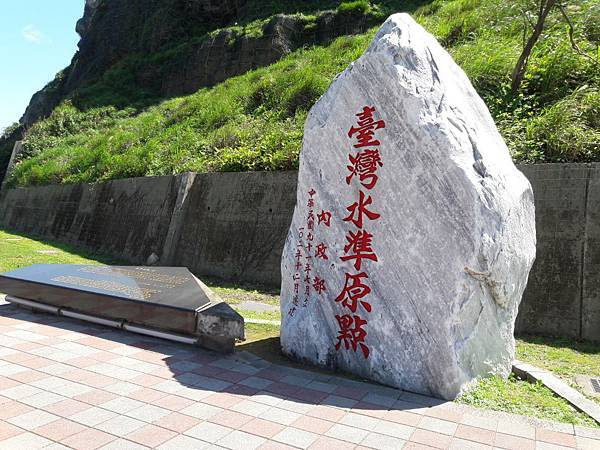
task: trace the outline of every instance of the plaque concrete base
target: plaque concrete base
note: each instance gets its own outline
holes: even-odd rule
[[[212,350],[223,352],[232,352],[236,341],[244,339],[244,319],[185,268],[147,267],[119,267],[72,265],[35,265],[0,275],[0,292],[7,293],[7,301],[29,308],[76,318],[141,333],[199,345]]]

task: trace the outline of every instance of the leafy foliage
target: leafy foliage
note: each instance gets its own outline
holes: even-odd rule
[[[344,1],[337,7],[338,11],[346,13],[360,14],[364,14],[368,12],[371,7],[369,1],[365,0],[354,0],[352,1]]]

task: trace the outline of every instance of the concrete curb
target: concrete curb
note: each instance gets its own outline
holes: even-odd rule
[[[271,325],[280,326],[280,322],[279,321],[275,321],[260,319],[252,319],[244,318],[245,323],[258,324],[266,324]]]
[[[565,383],[549,372],[526,363],[516,360],[513,363],[512,371],[518,376],[531,382],[535,382],[539,381],[545,386],[551,390],[557,395],[566,400],[577,409],[593,418],[600,424],[600,405],[588,399],[582,394]]]

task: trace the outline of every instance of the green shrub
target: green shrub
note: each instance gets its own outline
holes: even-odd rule
[[[525,160],[541,159],[552,162],[581,161],[594,161],[600,159],[600,91],[596,89],[585,88],[577,91],[547,109],[540,115],[531,119],[527,126],[526,135],[527,148],[523,150],[519,157]],[[540,154],[533,157],[528,153],[528,149],[537,149]]]
[[[591,43],[593,43],[597,48],[600,43],[600,4],[597,4],[590,7],[583,21],[583,26],[584,34],[587,40]]]
[[[68,100],[58,105],[47,119],[35,123],[27,132],[24,140],[23,157],[33,156],[47,149],[69,140],[71,136],[83,133],[90,135],[113,126],[121,119],[128,117],[134,112],[130,109],[119,110],[114,107],[104,107],[96,108],[86,111],[82,111],[77,108]]]
[[[338,6],[337,10],[342,13],[353,14],[366,14],[371,8],[370,2],[366,0],[355,0],[351,1],[344,1]]]

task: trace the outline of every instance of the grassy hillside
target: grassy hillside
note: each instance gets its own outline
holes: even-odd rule
[[[83,106],[76,101],[64,101],[48,119],[39,122],[30,129],[25,140],[26,153],[16,168],[11,181],[13,185],[84,182],[145,175],[164,175],[187,171],[230,171],[291,169],[297,166],[303,126],[307,112],[337,74],[366,49],[375,29],[366,34],[342,37],[325,47],[312,47],[297,51],[277,63],[228,80],[216,86],[185,97],[171,99],[147,108],[129,107],[122,103],[98,107]],[[586,56],[573,50],[569,41],[567,23],[558,10],[550,15],[547,28],[531,56],[522,89],[515,95],[510,90],[510,74],[520,54],[523,43],[523,0],[500,2],[493,0],[435,0],[414,10],[413,16],[441,41],[467,73],[488,105],[516,161],[525,162],[600,161],[600,70],[598,65],[600,36],[600,9],[594,0],[573,0],[566,11],[575,28],[574,40]],[[338,6],[353,13],[378,14],[383,18],[392,10],[403,10],[406,2],[396,1],[369,2],[358,0]],[[108,73],[102,85],[86,91],[86,96],[107,96],[111,85],[121,85],[120,73]],[[243,32],[260,33],[260,21],[243,24]]]

